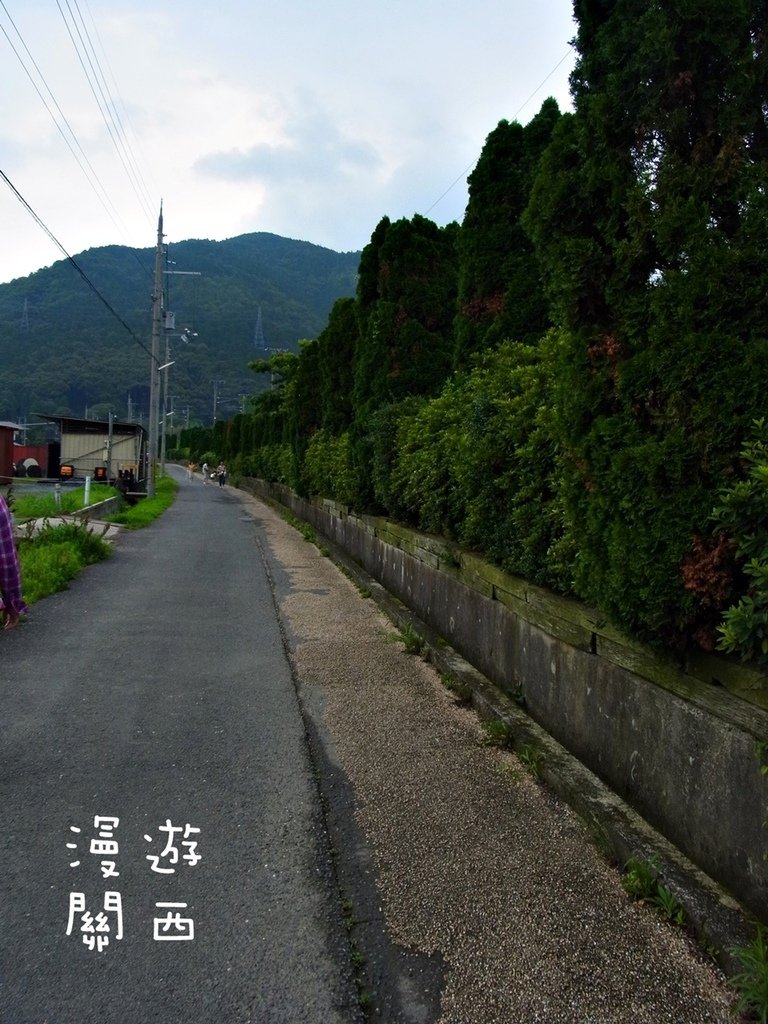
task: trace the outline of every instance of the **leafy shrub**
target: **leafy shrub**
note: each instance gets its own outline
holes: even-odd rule
[[[324,495],[345,504],[353,504],[355,497],[355,476],[352,465],[351,443],[349,433],[345,432],[338,436],[334,436],[322,428],[314,434],[310,440],[304,459],[304,474],[309,492]]]
[[[747,473],[746,478],[737,481],[721,492],[719,503],[711,516],[716,530],[731,545],[742,574],[742,586],[745,591],[736,604],[725,611],[722,623],[716,628],[719,635],[718,648],[725,652],[739,654],[744,660],[755,658],[761,661],[768,661],[768,425],[763,418],[753,424],[753,435],[741,451],[741,461]]]
[[[457,473],[461,491],[466,501],[466,516],[460,531],[460,539],[483,550],[494,562],[510,572],[567,592],[571,587],[572,565],[563,562],[564,520],[559,494],[559,450],[551,420],[553,355],[557,350],[560,336],[552,331],[536,347],[506,342],[498,350],[483,357],[468,380],[469,415]]]
[[[752,1014],[762,1024],[768,1024],[768,947],[764,928],[758,927],[755,938],[749,946],[733,948],[732,953],[740,962],[743,969],[729,980],[736,989],[740,994],[738,1009]]]
[[[393,414],[381,433],[383,438],[389,438],[392,459],[388,474],[384,473],[380,458],[376,494],[394,514],[413,522],[426,531],[456,536],[465,511],[465,504],[460,493],[455,464],[463,442],[463,423],[466,413],[463,383],[459,378],[446,384],[440,395],[430,400],[390,408]]]
[[[536,348],[509,341],[480,357],[471,373],[454,376],[437,397],[406,408],[397,425],[396,452],[387,491],[380,492],[388,507],[427,531],[446,533],[481,551],[505,570],[566,591],[571,587],[572,567],[558,487],[558,446],[552,430],[550,411],[552,356],[559,339],[553,332]]]

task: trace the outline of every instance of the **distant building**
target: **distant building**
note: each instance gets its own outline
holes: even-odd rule
[[[130,474],[132,479],[139,483],[145,479],[147,462],[147,441],[146,432],[142,426],[136,423],[92,420],[63,416],[42,416],[41,418],[56,424],[60,434],[60,445],[58,473],[62,475],[82,477],[89,475],[96,479],[116,478]]]

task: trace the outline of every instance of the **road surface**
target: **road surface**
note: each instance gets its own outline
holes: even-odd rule
[[[5,1024],[193,1022],[349,1022],[358,1016],[344,924],[296,694],[252,520],[230,488],[203,487],[198,478],[193,485],[183,481],[176,504],[148,530],[123,534],[112,558],[86,571],[68,591],[39,602],[23,626],[0,637],[0,695],[3,725],[0,743],[0,1020]]]

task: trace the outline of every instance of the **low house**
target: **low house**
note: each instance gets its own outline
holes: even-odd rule
[[[59,474],[64,477],[84,477],[88,475],[95,479],[109,480],[127,477],[139,484],[146,478],[147,444],[146,431],[138,424],[113,420],[103,421],[77,418],[66,416],[42,416],[41,418],[58,425],[60,436],[60,457]]]

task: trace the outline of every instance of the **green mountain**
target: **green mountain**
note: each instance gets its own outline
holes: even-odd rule
[[[224,241],[190,240],[168,246],[165,275],[165,309],[175,314],[175,324],[162,342],[162,356],[174,361],[168,372],[168,408],[173,410],[175,427],[196,422],[210,424],[213,418],[226,419],[238,412],[248,396],[267,388],[269,380],[250,371],[247,363],[277,350],[297,351],[299,339],[316,337],[323,329],[336,299],[354,294],[360,253],[338,253],[319,246],[266,233],[252,233]],[[67,260],[0,286],[0,420],[33,421],[41,414],[106,416],[110,408],[117,418],[147,420],[151,345],[151,303],[155,250],[108,246],[90,249],[73,258],[82,274]]]

